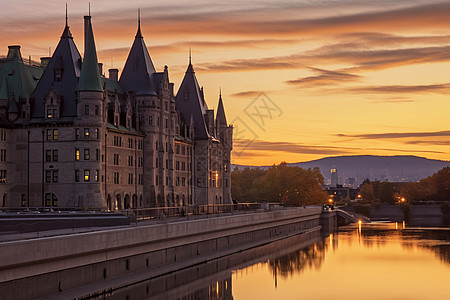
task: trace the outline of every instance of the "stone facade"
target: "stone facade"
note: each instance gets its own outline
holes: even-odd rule
[[[0,60],[0,206],[8,208],[41,207],[64,209],[116,209],[181,206],[201,204],[231,204],[230,175],[230,155],[232,148],[232,127],[227,124],[221,96],[216,117],[213,110],[209,110],[190,63],[179,91],[174,94],[174,84],[170,82],[167,65],[162,72],[156,72],[141,33],[140,24],[126,63],[119,80],[117,69],[109,69],[109,79],[103,75],[102,64],[98,64],[91,19],[89,15],[85,19],[85,51],[83,60],[77,49],[67,22],[59,43],[51,58],[41,58],[41,64],[24,62],[20,54],[20,46],[11,46],[7,57]],[[30,87],[20,84],[11,84],[14,76],[23,80],[28,76]]]

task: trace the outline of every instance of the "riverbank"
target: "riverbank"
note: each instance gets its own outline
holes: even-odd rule
[[[170,272],[218,258],[291,236],[320,229],[321,207],[306,207],[234,216],[228,216],[181,222],[76,234],[58,237],[39,238],[31,240],[0,243],[0,288],[5,298],[24,299],[40,297],[78,289],[90,284],[115,280],[151,270],[157,276],[165,272]],[[27,289],[17,289],[17,286],[26,286]],[[332,213],[326,213],[332,219]]]

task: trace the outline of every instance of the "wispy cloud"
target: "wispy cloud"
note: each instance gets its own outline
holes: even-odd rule
[[[334,85],[346,82],[352,82],[359,81],[362,77],[362,76],[349,73],[341,71],[334,71],[316,68],[309,68],[320,75],[306,77],[293,80],[286,81],[287,84],[302,87],[311,87],[327,85]]]
[[[240,92],[232,94],[231,96],[236,97],[242,97],[246,98],[251,97],[255,97],[261,94],[261,91],[242,91],[244,92]]]
[[[326,146],[320,145],[310,145],[288,142],[275,142],[259,140],[255,140],[250,142],[247,140],[236,140],[237,147],[235,147],[234,155],[240,156],[245,154],[245,152],[249,151],[253,153],[261,151],[266,152],[281,152],[293,154],[306,154],[323,155],[327,156],[332,155],[353,155],[368,151],[394,152],[403,153],[430,153],[439,154],[444,152],[429,150],[420,150],[416,149],[410,150],[390,148],[351,147]],[[339,134],[340,137],[360,137],[358,136],[352,136]],[[241,150],[238,145],[246,145]],[[359,135],[362,136],[366,136],[368,140],[371,135]],[[449,136],[450,132],[448,132]]]
[[[346,134],[336,134],[336,136],[341,137],[349,138],[368,139],[388,139],[411,138],[417,138],[440,137],[450,137],[450,131],[437,131],[435,132],[411,132],[397,133],[399,132],[391,133],[386,133],[364,134],[352,134],[354,135]]]
[[[369,94],[420,94],[427,93],[448,94],[450,91],[450,83],[442,83],[444,84],[420,85],[392,85],[370,86],[348,87],[342,88],[330,89],[326,92],[333,93],[339,92],[342,93]],[[411,102],[410,99],[394,99],[388,99],[388,102],[398,103],[399,102]]]

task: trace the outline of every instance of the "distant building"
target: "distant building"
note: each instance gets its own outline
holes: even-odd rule
[[[329,187],[325,190],[333,201],[349,200],[353,200],[357,199],[358,189],[353,188],[349,187],[344,187],[341,185],[337,185],[336,187],[330,186],[332,187]]]
[[[337,187],[338,183],[338,174],[337,170],[333,165],[333,168],[331,170],[331,187]]]
[[[103,75],[102,64],[98,64],[91,17],[85,16],[84,58],[79,54],[67,22],[58,44],[51,58],[43,58],[41,64],[23,61],[19,46],[10,46],[7,57],[0,60],[0,205],[11,208],[26,207],[119,209],[232,203],[230,184],[230,156],[232,148],[232,127],[227,124],[222,97],[218,99],[217,114],[207,106],[202,87],[198,84],[193,67],[190,61],[178,92],[174,95],[174,84],[170,82],[167,67],[161,72],[156,72],[141,33],[140,23],[132,46],[120,78],[117,69],[109,69],[109,79]]]
[[[346,183],[348,187],[356,187],[356,180],[357,179],[353,178],[349,177],[351,178],[346,178]]]

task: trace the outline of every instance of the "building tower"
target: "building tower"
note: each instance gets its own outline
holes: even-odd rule
[[[338,183],[338,174],[337,170],[335,166],[334,165],[331,169],[331,186],[333,187],[337,187]]]

